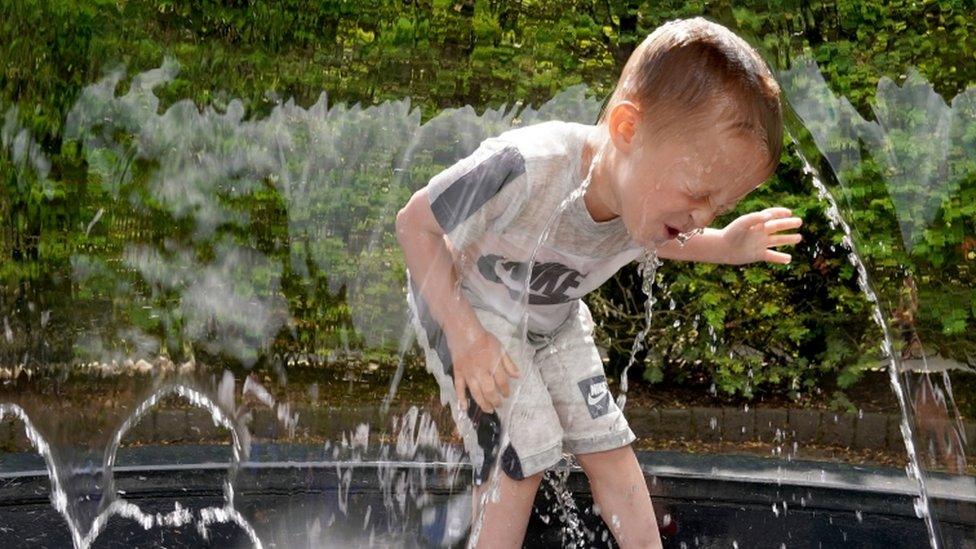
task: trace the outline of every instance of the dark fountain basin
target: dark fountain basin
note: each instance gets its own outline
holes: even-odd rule
[[[230,451],[224,446],[151,446],[120,449],[113,477],[116,492],[143,513],[173,516],[176,508],[198,518],[204,508],[223,509],[229,477],[233,477],[234,508],[248,521],[265,547],[378,545],[404,547],[433,546],[443,538],[448,509],[469,510],[469,469],[445,464],[371,461],[349,462],[328,461],[320,446],[256,444],[235,475],[230,469]],[[666,547],[772,547],[929,547],[927,528],[915,512],[913,485],[902,470],[808,461],[792,461],[743,456],[686,454],[674,452],[640,452],[639,456],[651,491]],[[37,454],[0,454],[0,547],[71,547],[73,540],[66,520],[52,504],[50,482],[45,463]],[[611,546],[603,523],[591,512],[592,498],[582,470],[569,468],[566,483],[577,511],[567,513],[554,483],[544,482],[526,535],[527,547]],[[244,527],[216,520],[205,529],[190,521],[145,529],[137,520],[118,515],[111,517],[90,546],[252,546]],[[976,478],[931,473],[928,478],[930,498],[945,548],[976,548]],[[75,507],[93,519],[99,504],[100,471],[75,471],[76,478],[89,476],[92,495],[72,491]],[[463,537],[453,545],[463,546]]]

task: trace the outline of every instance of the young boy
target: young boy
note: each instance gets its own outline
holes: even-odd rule
[[[574,454],[587,475],[600,512],[621,548],[662,546],[645,479],[630,444],[636,439],[610,393],[592,334],[594,321],[581,298],[647,250],[656,250],[659,258],[741,265],[757,261],[788,263],[791,256],[768,248],[798,243],[800,234],[775,234],[802,224],[786,207],[745,214],[721,229],[706,228],[718,213],[731,207],[770,176],[777,166],[783,136],[778,86],[760,57],[742,40],[722,26],[699,18],[668,22],[649,35],[628,60],[616,88],[595,126],[553,121],[510,130],[484,141],[473,153],[432,178],[397,214],[397,231],[408,269],[408,302],[429,369],[439,380],[442,402],[449,402],[474,466],[476,511],[483,513],[478,547],[520,547],[542,473],[567,451]],[[499,458],[498,497],[479,500],[482,484]],[[567,196],[569,205],[554,220],[540,246],[547,222]],[[681,245],[674,237],[701,228],[705,230]],[[588,176],[586,192],[572,194]]]

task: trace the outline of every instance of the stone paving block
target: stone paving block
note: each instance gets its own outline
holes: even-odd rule
[[[32,451],[33,447],[26,433],[25,424],[18,418],[10,417],[8,426],[9,430],[9,439],[10,446],[14,452],[19,452]]]
[[[976,456],[976,421],[964,421],[964,429],[966,438],[967,450],[966,452],[967,456]]]
[[[846,447],[851,446],[853,442],[854,426],[854,422],[857,416],[852,413],[830,412],[823,412],[820,427],[820,436],[822,444],[836,445]]]
[[[251,410],[251,421],[249,427],[252,437],[262,441],[272,441],[276,440],[278,435],[277,428],[277,421],[273,411],[266,409]],[[307,412],[302,415],[306,415]]]
[[[896,414],[889,414],[889,419],[887,425],[887,433],[886,437],[887,441],[888,449],[897,452],[907,452],[903,437],[900,428],[901,416]]]
[[[755,419],[755,414],[753,410],[746,411],[740,408],[724,407],[723,412],[722,435],[724,440],[729,441],[745,441],[752,440],[754,435]]]
[[[881,450],[885,449],[887,444],[886,440],[887,432],[888,414],[866,412],[857,419],[855,427],[855,432],[853,442],[853,447],[860,449],[874,449]]]
[[[155,440],[155,434],[156,410],[151,410],[142,417],[139,422],[132,426],[130,430],[124,435],[123,439],[125,443],[131,443],[135,442],[146,443],[151,442]]]
[[[13,420],[8,416],[0,420],[0,452],[4,451],[11,450],[10,446],[12,443],[11,441],[13,425]]]
[[[662,409],[660,412],[660,422],[656,434],[660,437],[689,439],[692,438],[691,411],[688,409]]]
[[[225,440],[230,436],[227,428],[222,425],[215,423],[211,415],[207,411],[200,409],[194,408],[188,410],[186,417],[187,433],[190,441],[210,441]]]
[[[6,415],[0,422],[0,451],[5,451],[16,452],[29,450],[31,447],[24,430],[24,425],[19,419],[12,415]]]
[[[187,415],[186,410],[178,409],[165,409],[156,411],[155,436],[155,440],[159,441],[178,442],[184,441],[189,438],[189,434],[187,430]]]
[[[625,408],[625,416],[631,428],[637,437],[650,437],[655,436],[660,424],[660,415],[658,409],[630,407]]]
[[[790,437],[799,444],[818,443],[818,437],[819,427],[821,420],[821,412],[817,410],[803,409],[790,409],[788,412],[788,421],[789,429],[787,435],[788,441]]]
[[[722,434],[723,412],[722,408],[708,407],[692,407],[691,412],[696,436],[699,440],[707,442],[719,442],[722,438]]]
[[[784,443],[787,439],[787,430],[789,426],[788,419],[788,412],[786,409],[766,408],[757,408],[755,411],[755,440],[771,443]],[[777,440],[777,432],[780,432],[779,437]]]
[[[368,424],[371,435],[382,432],[388,432],[394,418],[400,419],[404,414],[392,411],[388,417],[382,417],[377,406],[360,406],[358,407],[318,407],[313,409],[291,410],[290,415],[298,414],[298,419],[296,431],[296,435],[309,434],[331,440],[340,441],[344,433],[348,437],[355,433],[359,425]],[[280,439],[288,436],[285,425],[278,420],[277,411],[269,412],[276,436]]]

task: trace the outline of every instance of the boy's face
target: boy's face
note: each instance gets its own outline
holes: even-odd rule
[[[623,222],[634,241],[647,248],[659,245],[683,232],[708,226],[716,216],[733,208],[738,201],[761,184],[770,175],[766,166],[767,155],[757,138],[732,136],[727,132],[705,129],[662,138],[652,141],[642,138],[634,140],[621,151],[614,178],[620,212]],[[628,131],[626,124],[621,131]]]

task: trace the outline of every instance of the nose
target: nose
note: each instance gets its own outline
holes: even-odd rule
[[[701,228],[709,226],[716,216],[717,212],[713,209],[706,206],[701,206],[691,211],[692,222],[695,228]]]

